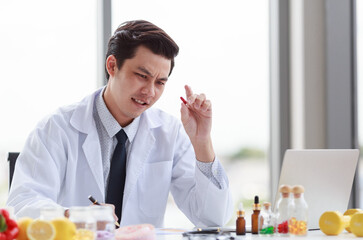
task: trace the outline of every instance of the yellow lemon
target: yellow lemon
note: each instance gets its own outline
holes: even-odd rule
[[[54,226],[56,230],[56,235],[54,239],[55,240],[72,240],[74,237],[76,233],[76,228],[75,224],[68,219],[66,218],[57,218],[51,221],[51,222]]]
[[[76,234],[74,240],[91,240],[95,239],[94,232],[90,230],[84,229],[78,229],[76,232]]]
[[[27,234],[29,239],[32,240],[54,240],[56,233],[56,231],[52,223],[51,223],[47,221],[37,219],[30,223],[30,224],[27,229]]]
[[[28,240],[27,233],[27,229],[29,225],[33,220],[32,218],[26,217],[22,217],[24,218],[20,218],[17,222],[19,229],[19,233],[17,238],[15,239],[20,240]]]

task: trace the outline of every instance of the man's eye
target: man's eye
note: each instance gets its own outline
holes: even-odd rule
[[[148,76],[138,73],[136,73],[136,75],[142,78],[146,79],[147,77]]]
[[[161,81],[156,82],[160,85],[165,85],[165,82]]]

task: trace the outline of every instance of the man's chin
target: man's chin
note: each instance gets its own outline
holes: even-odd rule
[[[145,109],[141,111],[135,112],[131,114],[132,118],[137,118],[138,117],[144,112],[148,109],[150,108],[148,107],[146,108]]]

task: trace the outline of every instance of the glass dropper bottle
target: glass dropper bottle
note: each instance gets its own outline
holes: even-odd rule
[[[245,211],[243,209],[243,205],[242,201],[239,205],[239,210],[237,212],[236,229],[236,235],[245,235],[246,233],[246,229],[245,224],[246,224],[244,216],[245,216]]]
[[[256,195],[254,199],[253,210],[253,214],[251,215],[252,229],[252,234],[258,234],[259,229],[258,222],[260,212],[261,208],[259,201],[259,197],[257,196]]]

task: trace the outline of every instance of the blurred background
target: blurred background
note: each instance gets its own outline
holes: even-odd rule
[[[162,97],[155,106],[180,118],[180,96],[185,96],[184,84],[192,86],[194,92],[205,93],[213,104],[213,130],[212,135],[215,149],[228,175],[236,209],[239,202],[243,202],[246,209],[246,216],[250,215],[254,195],[259,195],[262,202],[272,200],[276,191],[276,185],[283,154],[273,154],[287,146],[275,146],[281,137],[275,138],[275,129],[288,127],[290,131],[288,148],[329,148],[325,144],[329,139],[323,138],[323,144],[311,146],[305,132],[309,132],[309,124],[299,122],[298,107],[307,103],[296,100],[302,85],[305,92],[309,91],[306,79],[316,79],[308,74],[309,69],[301,61],[309,62],[307,52],[313,51],[305,43],[304,33],[309,33],[309,28],[313,28],[311,40],[325,47],[327,38],[324,31],[318,31],[316,25],[324,30],[330,26],[325,21],[329,15],[326,1],[297,1],[293,3],[286,1],[263,0],[259,1],[235,0],[218,1],[214,0],[185,1],[147,0],[121,1],[81,0],[50,1],[46,0],[0,0],[0,26],[1,30],[0,47],[0,107],[2,111],[0,122],[0,207],[5,205],[8,192],[8,152],[20,152],[27,137],[38,121],[61,106],[76,102],[103,85],[101,69],[104,59],[100,52],[104,45],[99,33],[105,30],[99,25],[108,17],[109,32],[113,32],[123,21],[142,19],[150,21],[165,30],[179,45],[180,53],[176,59],[176,65]],[[363,42],[362,32],[363,26],[363,1],[342,1],[355,7],[348,17],[354,20],[352,26],[354,45],[353,61],[354,81],[352,93],[354,101],[353,115],[356,120],[354,137],[363,142],[362,96]],[[189,228],[193,226],[176,207],[170,196],[165,221],[167,227],[182,227]],[[276,58],[277,44],[281,53],[285,47],[289,49],[288,80],[290,84],[287,92],[276,92],[276,85],[283,89],[283,76],[274,74],[277,69],[283,67],[281,56]],[[290,104],[287,118],[289,123],[275,125],[275,116],[282,116],[284,109],[276,109],[275,96],[287,96]],[[354,192],[354,203],[356,207],[363,206],[363,172],[361,159]],[[309,8],[319,9],[326,14],[324,19],[312,17],[317,23],[308,22],[308,14],[320,16],[320,12],[310,13]],[[325,83],[330,74],[324,73],[321,78],[316,80],[317,85]],[[290,44],[283,46],[284,40],[275,37],[276,33],[284,35]],[[286,21],[278,20],[284,8],[288,13]],[[108,3],[110,7],[107,16],[99,15]],[[321,55],[311,57],[315,60],[322,56],[328,56],[327,48]],[[325,72],[326,65],[316,65]],[[283,25],[289,30],[281,34]],[[281,101],[276,105],[282,107],[285,102]],[[302,114],[309,115],[306,107]],[[234,224],[234,216],[229,224]],[[251,219],[247,217],[247,225]]]

